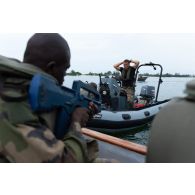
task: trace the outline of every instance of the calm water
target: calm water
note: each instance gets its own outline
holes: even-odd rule
[[[162,100],[180,96],[180,97],[185,95],[184,92],[185,87],[187,82],[193,79],[194,78],[162,78],[163,82],[160,87],[159,96],[158,100]],[[149,127],[144,128],[143,131],[140,132],[135,134],[136,135],[127,135],[120,137],[120,138],[128,140],[141,144],[146,145],[149,137],[149,133],[150,125],[147,126]],[[75,80],[80,80],[84,82],[86,81],[90,82],[94,82],[97,84],[99,84],[99,77],[97,76],[87,76],[83,75],[81,76],[67,76],[65,81],[64,84],[65,86],[70,87],[72,86],[72,82]],[[158,78],[154,77],[150,77],[148,78],[147,78],[146,82],[137,82],[136,90],[135,95],[139,95],[141,88],[144,85],[150,85],[155,86],[156,91],[157,90]]]

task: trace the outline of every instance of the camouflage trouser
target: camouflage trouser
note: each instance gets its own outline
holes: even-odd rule
[[[135,88],[133,87],[129,87],[123,86],[123,89],[126,91],[127,95],[127,99],[128,103],[133,104],[134,100],[134,98]]]

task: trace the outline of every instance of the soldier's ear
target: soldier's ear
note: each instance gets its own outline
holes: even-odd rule
[[[55,65],[56,67],[56,62],[54,61],[49,62],[47,65],[46,65],[48,69],[52,69]]]
[[[49,62],[46,66],[46,72],[51,73],[52,73],[56,65],[56,62],[54,61]]]

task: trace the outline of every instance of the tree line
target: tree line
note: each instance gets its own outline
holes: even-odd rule
[[[68,73],[65,75],[73,76],[88,75],[92,76],[96,76],[100,75],[104,76],[119,75],[120,73],[116,71],[110,72],[112,71],[108,71],[104,73],[103,72],[97,73],[90,72],[86,74],[83,74],[79,72],[77,72],[73,70],[70,70],[72,71]]]
[[[108,71],[103,73],[103,72],[98,73],[90,72],[86,74],[82,74],[82,73],[77,71],[71,70],[71,72],[67,73],[67,75],[72,76],[88,75],[92,76],[96,76],[100,75],[105,76],[110,76],[114,75],[115,76],[119,76],[120,74],[120,72],[118,71],[112,71],[114,72]],[[174,74],[166,73],[161,75],[163,76],[161,77],[195,77],[195,75],[185,74],[176,73]],[[155,77],[159,77],[159,73],[155,74],[143,73],[144,74],[139,74],[140,76]]]
[[[161,75],[163,76],[161,77],[195,77],[195,75],[185,74],[176,73],[174,74],[166,73]],[[159,77],[159,73],[155,74],[143,73],[144,74],[139,74],[140,76],[155,77]]]

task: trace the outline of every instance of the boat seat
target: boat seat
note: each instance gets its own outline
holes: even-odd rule
[[[127,98],[127,94],[125,90],[123,89],[121,89],[120,92],[120,96],[126,96]]]
[[[111,100],[111,107],[113,111],[118,111],[127,110],[127,106],[128,108],[127,103],[127,97],[125,96],[119,96],[115,97],[112,97]]]

